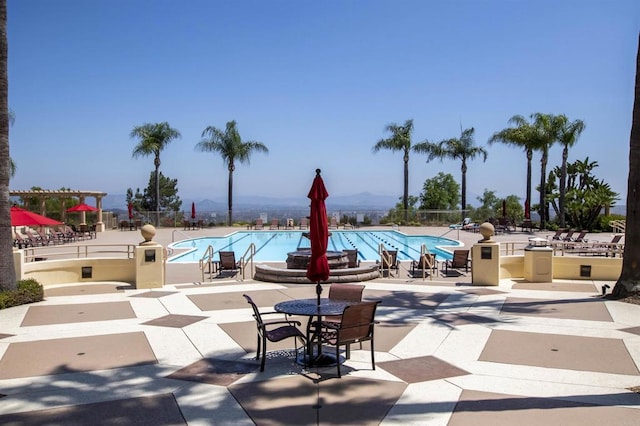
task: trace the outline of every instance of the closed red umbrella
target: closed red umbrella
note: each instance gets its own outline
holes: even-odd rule
[[[130,202],[129,202],[127,207],[128,209],[128,216],[129,220],[133,219],[133,204]]]
[[[58,221],[18,207],[13,205],[10,210],[11,216],[11,226],[51,226],[60,225],[63,223]]]
[[[195,204],[196,203],[192,202],[191,211],[191,218],[194,219],[196,218],[196,213]]]
[[[328,279],[330,272],[326,253],[328,242],[328,225],[325,200],[329,195],[326,190],[324,183],[320,175],[321,170],[316,168],[316,175],[312,184],[308,197],[311,201],[310,214],[310,231],[309,235],[311,246],[311,256],[306,275],[309,280],[317,282],[316,291],[319,305],[320,302],[320,296],[322,289],[320,282]]]
[[[68,209],[67,208],[67,212],[85,212],[89,211],[93,212],[94,211],[98,211],[98,208],[88,205],[84,203],[79,204]]]

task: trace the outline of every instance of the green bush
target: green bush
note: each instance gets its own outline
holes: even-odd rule
[[[15,306],[42,301],[44,296],[44,291],[42,286],[36,279],[27,279],[18,281],[16,290],[0,291],[0,309],[3,309]]]

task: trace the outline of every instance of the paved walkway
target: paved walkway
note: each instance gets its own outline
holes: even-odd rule
[[[242,294],[249,293],[265,312],[279,301],[314,296],[315,285],[289,285],[228,279],[200,282],[198,269],[172,266],[167,269],[168,284],[161,289],[137,290],[124,283],[69,284],[48,288],[43,303],[0,310],[0,425],[64,425],[111,424],[164,425],[254,424],[263,425],[306,424],[524,425],[555,424],[640,424],[640,395],[628,389],[640,385],[640,306],[599,298],[602,282],[588,281],[529,283],[519,280],[504,280],[496,287],[471,286],[470,274],[424,281],[405,276],[366,282],[365,299],[382,301],[378,311],[375,342],[376,370],[372,370],[368,343],[352,346],[351,360],[345,360],[342,379],[335,378],[335,368],[306,369],[293,362],[292,341],[271,345],[264,374],[255,359],[256,343],[255,324]],[[96,243],[141,242],[138,232],[110,231],[99,235]],[[185,236],[160,229],[156,239],[163,244]],[[228,229],[178,232],[190,235],[226,233]],[[463,232],[460,239],[470,244],[480,236]],[[496,237],[526,240],[526,234]],[[448,231],[428,229],[433,236]]]

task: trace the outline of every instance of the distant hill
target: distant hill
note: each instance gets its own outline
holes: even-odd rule
[[[387,210],[393,208],[398,201],[398,197],[372,194],[367,192],[346,196],[331,196],[327,201],[327,206],[332,209],[349,210]],[[234,196],[234,209],[250,209],[305,208],[309,207],[309,200],[303,197],[285,198],[258,196]],[[193,201],[199,211],[224,211],[227,207],[227,199],[193,199],[183,199],[182,210],[189,210]],[[103,200],[103,210],[126,210],[126,194],[109,194]]]

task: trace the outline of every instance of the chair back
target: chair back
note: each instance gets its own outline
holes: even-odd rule
[[[259,328],[263,326],[263,323],[261,315],[257,306],[250,296],[243,294],[243,296],[251,306],[254,312],[253,316],[255,319]]]
[[[235,269],[236,267],[235,252],[231,251],[219,251],[220,263],[220,267],[224,269]]]
[[[426,269],[431,269],[434,267],[435,263],[435,254],[429,253],[425,253],[420,256],[420,258],[418,264],[417,269],[425,270]]]
[[[469,254],[469,250],[467,249],[465,250],[454,250],[453,255],[452,263],[451,264],[453,268],[461,268],[466,266]]]
[[[358,267],[358,250],[356,249],[346,249],[342,251],[345,253],[348,260],[348,268],[353,268]]]
[[[619,234],[620,235],[615,235],[612,239],[611,243],[614,244],[619,243],[622,238],[623,235]]]
[[[338,332],[338,344],[372,339],[374,329],[376,308],[380,301],[374,301],[372,302],[365,302],[348,306],[344,309]]]
[[[364,285],[344,284],[335,283],[330,285],[328,299],[340,300],[354,302],[360,302],[362,298],[363,291],[365,287]]]

